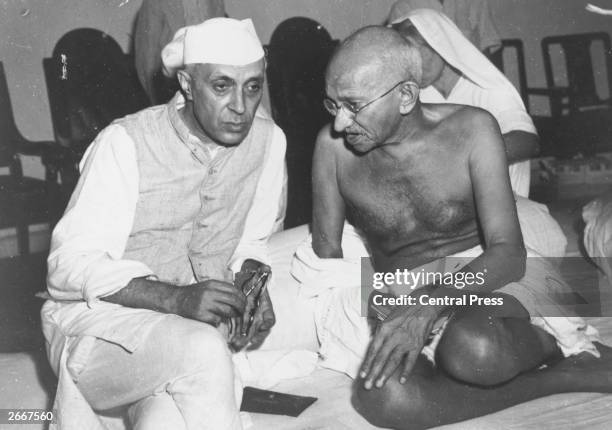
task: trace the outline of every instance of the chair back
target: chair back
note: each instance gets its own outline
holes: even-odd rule
[[[549,88],[558,87],[567,87],[567,97],[559,100],[556,106],[551,107],[553,116],[571,112],[587,110],[610,106],[609,94],[612,87],[612,54],[609,35],[605,32],[594,32],[590,33],[544,37],[541,42],[547,83]],[[563,54],[565,70],[558,68],[552,58],[555,53]],[[597,84],[598,80],[607,86],[608,97],[603,97],[598,93]],[[593,62],[598,59],[603,62],[605,69],[602,75],[600,67],[595,68]],[[566,84],[559,84],[565,76]]]
[[[309,222],[311,213],[311,167],[314,144],[319,131],[331,118],[323,106],[325,84],[324,79],[325,69],[337,42],[333,40],[323,26],[311,19],[302,17],[295,17],[283,21],[273,32],[267,51],[268,64],[267,69],[268,84],[273,118],[286,134],[287,140],[286,158],[288,171],[288,203],[285,224],[286,228]]]
[[[113,120],[142,109],[148,105],[148,101],[137,79],[131,56],[124,54],[115,39],[99,30],[85,28],[69,31],[58,41],[53,51],[52,57],[42,60],[47,84],[52,117],[56,139],[59,143],[68,146],[76,152],[81,153],[97,134]]]
[[[526,107],[529,106],[526,70],[524,51],[524,45],[521,39],[503,39],[499,59],[496,65],[507,77],[517,83],[519,93]],[[509,66],[505,60],[512,56],[515,59],[514,64],[516,75],[516,81],[510,78],[513,67]]]
[[[333,50],[338,42],[332,40],[329,34],[322,25],[312,19],[301,17],[295,17],[283,21],[273,32],[268,49],[268,65],[267,72],[272,111],[275,120],[288,136],[294,135],[314,137],[325,123],[329,121],[329,117],[322,104],[324,96],[324,72]]]
[[[16,126],[13,112],[5,73],[3,63],[0,61],[0,168],[9,167],[12,169],[16,168],[16,143],[21,139],[21,135]]]

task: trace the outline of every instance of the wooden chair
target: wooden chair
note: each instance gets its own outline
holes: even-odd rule
[[[68,32],[57,42],[51,57],[43,59],[43,66],[48,90],[52,119],[56,141],[72,151],[76,165],[87,147],[95,138],[100,131],[114,120],[147,107],[149,102],[137,78],[132,57],[123,53],[120,47],[112,37],[96,29],[82,28]]]
[[[550,100],[552,117],[556,117],[569,114],[599,109],[610,110],[612,105],[609,92],[612,88],[612,52],[609,34],[604,32],[589,33],[546,37],[541,40],[547,86],[552,93]],[[607,86],[608,97],[604,98],[598,93],[596,81],[597,75],[601,75],[604,79]],[[565,71],[555,66],[553,59],[553,51],[558,48],[564,59]],[[594,61],[596,55],[599,55],[604,64],[605,70],[595,70]],[[560,83],[563,74],[565,74],[566,82]]]
[[[295,17],[283,21],[273,32],[267,51],[268,64],[267,73],[272,113],[274,119],[287,135],[287,161],[289,180],[287,218],[284,226],[289,227],[309,222],[311,214],[311,163],[314,144],[318,132],[331,118],[322,105],[325,94],[324,72],[333,51],[338,42],[332,39],[323,26],[312,19],[301,17]]]
[[[603,32],[544,37],[541,42],[544,61],[547,88],[541,91],[541,95],[546,95],[550,103],[551,121],[548,129],[544,131],[551,135],[552,143],[560,154],[568,156],[579,152],[587,154],[612,150],[612,104],[610,96],[612,89],[612,52],[609,34]],[[598,83],[604,87],[605,97],[598,92]],[[599,59],[602,68],[596,67],[595,59]],[[555,61],[554,53],[564,59]]]
[[[502,47],[494,58],[490,58],[493,63],[511,80],[511,74],[516,78],[512,80],[517,83],[517,88],[528,113],[531,109],[531,96],[548,96],[552,93],[546,88],[537,88],[528,86],[527,81],[526,67],[524,49],[524,45],[521,39],[502,39]],[[551,149],[554,145],[551,144],[552,139],[549,131],[553,125],[550,117],[532,114],[531,116],[540,137],[540,156],[546,155],[550,155]],[[510,66],[508,59],[512,59],[514,66]]]
[[[524,45],[521,39],[502,39],[502,47],[491,57],[488,58],[510,79],[509,74],[510,66],[506,63],[507,53],[514,56],[516,64],[516,75],[518,85],[517,89],[527,109],[529,109],[529,90],[527,83],[525,60],[524,51]]]
[[[29,224],[48,222],[53,226],[61,214],[66,202],[63,198],[57,181],[61,163],[65,158],[65,154],[54,142],[46,141],[32,142],[23,137],[16,126],[3,65],[0,61],[0,168],[8,168],[9,173],[0,175],[0,228],[16,227],[17,231],[18,248],[20,255],[29,255]],[[20,154],[27,155],[40,156],[46,169],[44,180],[23,176]]]

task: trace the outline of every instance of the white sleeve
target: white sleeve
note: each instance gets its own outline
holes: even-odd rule
[[[50,254],[48,258],[48,276],[47,283],[49,294],[56,300],[86,300],[90,305],[101,297],[113,294],[128,284],[131,279],[151,275],[153,271],[141,262],[121,259],[131,230],[138,197],[138,169],[134,143],[122,126],[112,125],[102,131],[86,152],[81,163],[81,176],[64,215],[55,228],[52,237]]]
[[[270,261],[267,251],[267,243],[269,236],[273,233],[278,215],[283,202],[283,187],[285,179],[285,162],[286,140],[284,133],[278,126],[274,126],[271,146],[257,185],[252,205],[248,212],[242,236],[229,264],[229,268],[235,273],[240,270],[242,263],[250,258],[270,265]]]
[[[519,130],[535,134],[537,134],[534,124],[518,94],[512,94],[505,90],[490,90],[482,90],[482,94],[475,101],[475,106],[482,108],[490,112],[497,119],[502,135],[512,131]]]

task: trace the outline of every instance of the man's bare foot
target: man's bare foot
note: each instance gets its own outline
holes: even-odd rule
[[[582,392],[612,392],[612,348],[599,343],[594,343],[601,355],[600,359],[587,352],[568,357],[554,365],[549,370],[553,372],[559,372],[560,377],[565,379],[575,388],[571,391]]]

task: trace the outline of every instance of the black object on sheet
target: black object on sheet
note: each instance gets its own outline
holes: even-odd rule
[[[318,399],[314,397],[308,397],[288,394],[249,387],[245,387],[243,391],[243,396],[240,410],[246,412],[250,412],[280,415],[285,415],[295,417],[299,416],[302,412]]]

